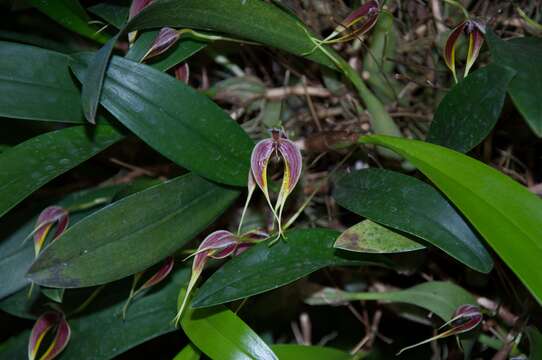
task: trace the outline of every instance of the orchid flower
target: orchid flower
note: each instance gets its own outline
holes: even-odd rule
[[[446,42],[444,50],[444,58],[447,66],[452,72],[455,82],[458,83],[455,65],[455,49],[459,38],[461,34],[465,34],[468,38],[469,43],[468,47],[467,60],[464,75],[466,77],[477,58],[484,41],[485,28],[484,24],[476,20],[469,19],[460,24],[452,30]]]
[[[31,332],[28,344],[28,356],[29,360],[39,359],[40,360],[49,360],[53,359],[59,355],[67,345],[70,339],[71,331],[63,313],[55,311],[50,311],[43,314],[38,318],[31,331]],[[37,357],[40,346],[46,334],[53,329],[55,329],[55,335],[46,351],[38,358]]]
[[[190,256],[194,256],[194,260],[192,266],[192,272],[183,301],[179,309],[174,321],[177,325],[181,317],[185,306],[191,292],[202,272],[209,258],[220,259],[224,258],[234,253],[238,244],[238,237],[232,234],[230,231],[220,230],[212,233],[206,237],[200,245],[195,253]]]
[[[340,23],[328,37],[321,42],[322,43],[326,44],[342,42],[346,42],[351,40],[366,33],[376,24],[380,10],[378,1],[372,0],[365,3],[355,10]]]
[[[239,236],[225,230],[218,230],[208,235],[202,242],[196,251],[190,256],[194,256],[194,260],[192,266],[192,273],[182,302],[174,321],[177,325],[181,317],[189,296],[202,272],[209,258],[218,259],[223,259],[231,255],[238,255],[245,251],[254,244],[268,237],[268,233],[257,231],[252,231]]]
[[[53,241],[57,239],[66,229],[69,223],[69,214],[67,210],[58,206],[51,206],[44,209],[40,214],[37,221],[36,226],[33,232],[35,256],[37,257],[43,246],[50,230],[55,223],[57,223],[56,231],[54,236]]]
[[[257,143],[253,150],[251,158],[251,174],[254,181],[262,191],[278,223],[279,229],[279,238],[282,234],[281,219],[283,209],[287,198],[291,193],[299,180],[301,174],[302,164],[302,157],[299,148],[291,141],[286,136],[283,130],[276,129],[271,129],[271,138],[263,140]],[[284,170],[281,188],[275,206],[272,205],[269,194],[267,176],[267,169],[269,161],[274,154],[278,157],[282,158],[284,165]],[[249,178],[249,200],[255,186]]]
[[[478,326],[482,321],[483,317],[479,307],[468,304],[463,304],[454,313],[453,317],[443,325],[440,329],[450,324],[451,328],[435,336],[410,346],[401,349],[397,354],[398,355],[405,351],[426,343],[439,339],[467,332],[472,330]]]
[[[165,52],[175,44],[179,40],[181,36],[181,32],[169,27],[163,27],[153,41],[149,49],[146,53],[141,60],[141,62],[157,56]]]
[[[378,0],[370,0],[355,10],[340,23],[329,36],[322,40],[315,38],[309,34],[305,27],[302,27],[315,45],[313,49],[303,54],[305,56],[309,55],[324,44],[331,44],[343,42],[347,42],[366,33],[376,24],[380,11]]]
[[[159,283],[165,279],[171,272],[173,268],[174,264],[174,257],[167,257],[162,266],[158,269],[156,273],[147,280],[136,290],[135,289],[138,282],[143,275],[144,271],[134,275],[132,286],[129,296],[123,308],[122,314],[122,318],[125,319],[128,307],[132,300],[140,294],[145,290]]]

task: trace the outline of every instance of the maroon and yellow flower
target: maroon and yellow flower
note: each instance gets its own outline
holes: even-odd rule
[[[262,140],[256,144],[251,157],[251,172],[254,181],[262,191],[278,223],[280,236],[282,234],[281,221],[282,213],[286,200],[293,190],[300,178],[302,167],[302,157],[299,149],[293,142],[288,139],[283,131],[278,129],[273,129],[271,132],[271,138]],[[283,180],[275,206],[274,207],[271,203],[268,187],[267,170],[269,162],[273,155],[282,158],[284,165]],[[251,185],[249,180],[249,195],[251,192]]]
[[[468,47],[467,60],[464,75],[466,77],[477,58],[484,41],[485,25],[476,20],[469,19],[463,22],[453,29],[448,38],[444,50],[444,58],[447,66],[452,72],[456,83],[458,82],[457,77],[455,63],[455,49],[460,36],[463,34],[468,37]]]
[[[378,1],[372,0],[365,3],[355,10],[341,22],[327,38],[322,42],[327,44],[350,41],[351,40],[366,33],[376,24],[380,10]]]
[[[60,354],[67,345],[70,339],[71,331],[63,313],[56,311],[49,311],[39,317],[33,327],[30,336],[28,346],[28,356],[29,360],[39,359],[40,360],[49,360],[53,359]],[[39,358],[37,358],[40,347],[45,336],[50,330],[55,330],[55,335],[51,343],[45,352],[43,352]]]
[[[475,329],[484,319],[479,307],[469,304],[464,304],[457,308],[451,319],[441,326],[441,328],[450,325],[450,329],[447,330],[430,338],[413,345],[401,349],[397,354],[398,355],[405,351],[430,342],[439,339],[455,335],[458,335]]]
[[[56,230],[53,240],[55,240],[67,229],[69,222],[69,215],[68,211],[61,207],[57,206],[51,206],[44,209],[39,215],[34,232],[33,231],[35,256],[37,257],[43,246],[50,230],[56,222],[57,225]]]

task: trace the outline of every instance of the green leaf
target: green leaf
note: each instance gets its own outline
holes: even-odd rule
[[[327,347],[319,346],[309,346],[289,344],[280,344],[271,346],[272,349],[279,359],[284,360],[312,360],[316,359],[337,360],[348,360],[353,358],[349,353],[339,350]]]
[[[445,321],[450,319],[459,306],[466,304],[476,304],[476,299],[468,292],[462,288],[450,282],[433,281],[420,284],[404,290],[384,292],[347,292],[332,288],[325,288],[313,295],[305,301],[311,305],[326,305],[332,303],[338,303],[347,301],[366,300],[374,300],[405,303],[417,306],[425,309],[435,314]]]
[[[173,359],[174,360],[199,360],[201,356],[201,352],[191,343],[190,343],[184,347]]]
[[[105,125],[96,127],[89,137],[87,129],[82,126],[72,127],[46,133],[33,138],[18,145],[0,155],[0,167],[2,171],[0,175],[0,217],[33,192],[49,181],[78,165],[121,139],[122,135],[111,127]]]
[[[362,142],[388,147],[406,158],[432,181],[457,207],[470,221],[502,259],[514,272],[531,292],[538,302],[542,304],[542,279],[539,275],[540,260],[542,256],[542,201],[518,183],[494,169],[474,159],[449,149],[428,143],[385,136],[369,136],[360,138]]]
[[[516,73],[514,70],[494,64],[489,65],[470,74],[466,79],[455,85],[439,104],[427,136],[427,141],[433,143],[448,147],[461,152],[467,152],[483,141],[494,127],[500,115],[504,102],[508,85]]]
[[[396,232],[392,231],[387,228],[369,220],[365,220],[344,231],[336,240],[334,247],[345,250],[366,253],[399,253],[423,249],[426,247]]]
[[[214,360],[249,359],[265,360],[270,359],[278,359],[273,352],[261,338],[230,310],[222,306],[205,309],[188,309],[187,313],[182,317],[181,325],[186,334],[189,338],[201,351]]]
[[[101,102],[115,117],[144,141],[165,156],[184,167],[202,176],[220,182],[232,185],[246,185],[250,156],[253,145],[252,141],[237,123],[213,102],[190,87],[170,76],[143,64],[139,64],[119,57],[114,57],[109,66],[103,89]],[[80,79],[84,78],[84,64],[89,62],[89,55],[82,55],[75,58],[80,61],[74,64],[73,69]]]
[[[533,326],[529,326],[526,330],[527,335],[529,340],[529,360],[536,360],[542,358],[542,335],[538,329]]]
[[[206,307],[241,299],[286,285],[311,273],[327,266],[341,266],[350,265],[354,266],[369,265],[387,266],[392,267],[394,264],[384,256],[355,254],[334,249],[333,244],[339,233],[335,231],[322,229],[306,229],[287,232],[287,241],[281,241],[271,247],[266,243],[260,243],[238,256],[230,260],[207,280],[197,292],[191,306],[196,307]]]
[[[412,177],[388,170],[378,169],[367,169],[349,174],[340,179],[337,184],[333,196],[340,205],[375,222],[418,237],[425,240],[466,265],[478,271],[486,273],[492,269],[492,259],[471,229],[463,219],[437,190],[429,185]]]
[[[120,5],[103,2],[89,7],[86,9],[91,13],[96,15],[103,19],[108,23],[112,25],[118,29],[121,29],[125,22],[127,21],[128,17],[129,10],[128,6]]]
[[[232,37],[257,42],[272,47],[278,48],[296,55],[303,55],[310,52],[314,49],[314,45],[304,30],[305,26],[294,16],[278,7],[261,0],[244,1],[234,0],[161,0],[153,3],[147,7],[137,16],[130,21],[127,27],[127,31],[155,28],[166,26],[177,28],[189,28],[212,31],[225,34]],[[326,66],[335,68],[334,64],[319,48],[306,57]]]
[[[3,231],[0,235],[0,283],[3,284],[0,288],[0,299],[5,297],[23,288],[29,281],[25,276],[34,259],[34,248],[32,239],[25,240],[32,232],[36,225],[37,215],[29,217],[22,214],[26,221],[20,225],[15,215],[20,214],[13,214],[3,218],[0,227]],[[101,206],[110,202],[113,198],[124,186],[116,185],[112,186],[86,190],[67,195],[65,198],[55,204],[65,208],[69,208],[94,203],[99,200],[101,205],[82,211],[73,212],[70,216],[70,225],[72,226],[80,220],[95,211]],[[44,204],[41,210],[49,204]]]
[[[81,102],[84,116],[90,123],[94,124],[96,121],[96,117],[106,70],[115,44],[121,34],[120,31],[116,36],[112,38],[93,56],[88,65],[90,69],[86,74],[79,79],[82,83]]]
[[[116,38],[126,32],[145,29],[160,28],[164,26],[177,27],[185,27],[218,32],[237,38],[255,41],[299,55],[310,53],[307,58],[335,69],[335,64],[319,48],[312,52],[314,45],[307,35],[304,25],[294,16],[273,5],[260,0],[250,1],[228,0],[189,0],[180,2],[176,0],[155,1],[127,24],[110,43],[106,44],[93,58],[86,78],[82,81],[83,85],[82,101],[84,113],[87,119],[92,122],[96,113],[105,72],[111,53]]]
[[[14,118],[72,123],[82,123],[83,119],[80,107],[80,93],[70,75],[68,66],[70,58],[66,55],[32,46],[15,43],[0,41],[0,94],[0,116]],[[9,120],[1,119],[2,123]]]
[[[121,317],[122,309],[130,288],[106,287],[83,313],[74,317],[69,317],[68,321],[72,331],[72,336],[67,347],[57,359],[110,359],[138,345],[161,335],[176,330],[171,321],[176,313],[176,299],[179,288],[187,283],[189,272],[184,269],[174,273],[162,288],[157,291],[149,292],[132,303],[124,321]],[[7,359],[25,359],[30,331],[24,331],[0,346],[0,358]]]
[[[70,228],[53,243],[44,250],[29,270],[28,277],[33,281],[44,286],[69,288],[90,286],[107,283],[146,269],[179,249],[207,226],[227,208],[238,195],[237,191],[218,186],[192,174],[188,174],[127,197],[86,218],[78,224]]]
[[[77,0],[29,0],[27,1],[40,11],[66,28],[79,34],[102,43],[107,41],[108,37],[103,34],[97,32],[98,28],[90,26],[88,22],[90,20],[84,9]]]
[[[486,37],[490,50],[493,61],[500,65],[509,67],[513,69],[517,72],[516,76],[510,81],[508,91],[514,103],[529,125],[538,137],[542,137],[542,105],[540,101],[542,97],[542,73],[540,70],[542,66],[542,39],[530,37],[520,38],[504,41],[497,37],[492,31],[488,31]]]
[[[207,43],[193,39],[187,38],[181,38],[164,54],[159,56],[155,59],[152,59],[148,65],[160,71],[166,71],[189,58],[207,46]],[[140,35],[137,40],[126,55],[126,59],[132,60],[140,63],[140,61],[150,48],[153,41],[158,34],[159,31],[149,31]]]

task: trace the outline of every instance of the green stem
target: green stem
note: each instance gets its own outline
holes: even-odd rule
[[[351,67],[342,57],[333,55],[324,45],[323,47],[320,40],[313,38],[307,31],[307,35],[315,45],[315,48],[319,48],[328,58],[330,58],[341,71],[350,81],[357,91],[360,97],[364,102],[371,117],[371,121],[372,127],[375,133],[380,134],[401,137],[403,137],[399,129],[380,101],[368,88],[356,70]]]
[[[70,317],[83,311],[97,296],[105,287],[105,285],[102,285],[94,290],[92,294],[78,307],[66,317]]]

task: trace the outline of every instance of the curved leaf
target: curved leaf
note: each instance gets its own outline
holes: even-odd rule
[[[393,267],[394,263],[384,256],[354,254],[334,249],[333,244],[339,233],[335,231],[323,229],[307,229],[288,232],[286,241],[281,241],[271,246],[267,243],[260,243],[238,256],[230,260],[207,280],[197,292],[192,303],[192,307],[206,307],[224,303],[244,298],[283,286],[327,266],[352,266],[373,265]]]
[[[121,34],[129,31],[165,27],[187,27],[224,33],[230,36],[258,42],[285,50],[297,55],[308,54],[307,58],[333,68],[336,66],[323,51],[314,48],[314,44],[308,37],[304,26],[295,16],[261,0],[244,1],[232,0],[164,0],[154,2],[136,16],[107,44],[92,58],[87,76],[83,81],[82,103],[85,116],[92,123],[96,113],[106,68],[110,58],[114,43]]]
[[[508,85],[516,73],[514,70],[494,64],[489,65],[470,74],[466,79],[455,85],[440,103],[434,117],[426,141],[448,147],[461,152],[467,152],[484,140],[494,127],[500,115],[504,102]]]
[[[70,58],[66,55],[37,47],[15,43],[0,41],[0,99],[0,116],[14,118],[72,123],[82,123],[83,119],[80,104],[80,93],[70,75],[68,66]]]
[[[41,285],[66,288],[90,286],[107,283],[146,269],[176,251],[201,231],[228,207],[238,195],[237,191],[221,187],[191,174],[188,174],[127,197],[95,213],[69,229],[53,243],[45,248],[29,270],[28,277],[33,281]]]
[[[199,360],[201,356],[201,352],[191,343],[190,343],[184,347],[173,359],[174,360]]]
[[[405,303],[421,307],[435,314],[445,321],[449,320],[457,309],[462,305],[467,304],[476,304],[476,300],[474,296],[462,288],[450,282],[433,281],[420,284],[404,290],[391,291],[387,292],[347,292],[332,288],[325,288],[314,294],[305,301],[311,305],[323,305],[348,301],[365,300],[374,300]]]
[[[462,218],[438,191],[429,185],[412,177],[388,170],[378,169],[368,169],[348,174],[339,180],[333,195],[339,204],[353,212],[389,227],[420,237],[466,265],[478,271],[486,273],[490,271],[493,265],[491,257],[476,236]]]
[[[334,64],[319,48],[312,52],[314,45],[305,32],[303,23],[290,13],[284,11],[278,7],[261,0],[244,1],[234,0],[163,0],[152,3],[128,23],[126,31],[139,30],[167,26],[177,28],[189,28],[219,32],[235,38],[244,39],[260,43],[286,51],[296,55],[308,54],[307,58],[327,66],[335,68]]]
[[[273,352],[262,339],[239,318],[231,311],[224,307],[220,306],[207,309],[190,309],[183,317],[181,321],[181,325],[186,334],[193,343],[204,353],[212,359],[217,360],[246,359],[256,359],[261,360],[278,359]]]
[[[335,248],[351,251],[365,253],[399,253],[424,249],[425,246],[414,241],[407,237],[369,220],[365,220],[344,231],[337,239],[334,245]]]
[[[105,35],[97,32],[99,28],[95,28],[89,25],[88,21],[90,20],[84,9],[77,0],[27,0],[37,9],[68,29],[94,40],[104,43],[108,39]]]
[[[128,18],[129,8],[130,7],[112,3],[103,2],[91,6],[87,8],[89,12],[98,16],[104,20],[118,29],[121,29],[127,20]]]
[[[353,358],[349,353],[328,347],[318,346],[309,346],[289,344],[279,344],[271,346],[271,348],[280,360],[312,360],[316,359],[337,360],[348,360]]]
[[[538,137],[542,137],[542,104],[540,100],[542,97],[542,73],[540,69],[542,66],[542,39],[532,37],[518,38],[506,41],[499,39],[492,31],[488,31],[486,35],[492,58],[495,63],[512,68],[517,72],[516,76],[510,81],[508,91],[514,103],[529,125]]]
[[[439,187],[469,220],[503,260],[514,272],[531,292],[538,302],[542,304],[542,279],[539,275],[539,264],[542,254],[542,201],[515,181],[481,162],[449,149],[428,143],[385,136],[368,136],[360,138],[362,142],[385,146],[404,156]]]
[[[152,147],[168,158],[200,175],[216,181],[232,185],[246,185],[252,142],[239,125],[234,122],[226,113],[210,100],[183,83],[170,76],[143,64],[139,64],[119,57],[114,57],[109,66],[104,84],[101,102],[116,118]],[[72,66],[79,79],[84,78],[84,66],[90,59],[89,54],[76,56],[79,61]]]
[[[176,299],[179,288],[186,284],[189,275],[187,269],[177,270],[160,290],[148,293],[133,303],[124,321],[120,316],[129,288],[105,288],[84,312],[73,318],[68,318],[72,333],[72,337],[64,352],[56,359],[78,359],[101,360],[111,359],[124,352],[144,342],[161,335],[176,330],[171,321],[174,317],[176,312]],[[28,343],[29,331],[25,331],[0,346],[0,358],[11,359],[26,358],[26,348]]]
[[[33,138],[14,147],[0,155],[0,198],[0,217],[33,192],[52,179],[78,165],[124,137],[110,126],[99,126],[89,135],[86,128],[82,126],[76,126],[46,133]]]

